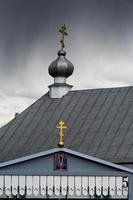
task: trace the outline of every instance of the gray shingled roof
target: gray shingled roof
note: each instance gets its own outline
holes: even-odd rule
[[[96,89],[73,91],[70,92],[62,98],[58,99],[51,99],[47,93],[14,119],[0,129],[0,162],[1,162],[17,158],[57,147],[58,137],[58,131],[56,128],[57,124],[61,119],[65,121],[67,128],[65,131],[65,147],[86,154],[117,163],[133,163],[133,87],[121,87],[123,88],[101,89]]]

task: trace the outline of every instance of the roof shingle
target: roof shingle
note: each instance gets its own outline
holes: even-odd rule
[[[11,121],[0,129],[0,162],[6,161],[50,149],[57,146],[58,138],[58,131],[55,127],[60,120],[64,120],[67,127],[65,134],[65,147],[93,156],[118,163],[120,162],[131,163],[133,162],[133,87],[121,87],[123,88],[95,89],[72,91],[60,99],[51,99],[48,94],[46,94]]]

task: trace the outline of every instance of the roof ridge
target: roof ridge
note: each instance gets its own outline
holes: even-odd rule
[[[92,90],[93,91],[97,90],[101,90],[114,89],[112,90],[118,89],[129,88],[133,88],[133,86],[119,86],[115,87],[111,87],[103,88],[105,87],[96,88],[82,89],[77,90],[79,89],[75,90],[77,89],[73,90],[72,90],[67,94],[68,96],[70,92],[71,93],[81,91],[88,91]]]

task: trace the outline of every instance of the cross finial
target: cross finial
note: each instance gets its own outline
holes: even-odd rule
[[[64,36],[68,35],[68,33],[67,33],[65,24],[64,25],[63,24],[59,30],[60,34],[61,32],[61,41],[60,39],[61,46],[62,51],[65,46],[64,41]]]
[[[64,129],[68,128],[66,127],[64,122],[61,120],[57,126],[57,127],[59,130],[59,140],[58,147],[62,148],[63,146],[64,148],[64,138],[63,129]]]

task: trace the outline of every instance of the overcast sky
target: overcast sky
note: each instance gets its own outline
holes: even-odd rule
[[[68,83],[74,85],[73,90],[92,88],[115,87],[133,85],[133,0],[46,0],[0,0],[0,126],[6,123],[13,118],[15,112],[20,112],[48,91],[48,85],[53,84],[53,78],[48,75],[48,66],[57,56],[57,52],[60,48],[60,34],[58,30],[61,24],[65,23],[68,30],[68,35],[65,40],[66,45],[67,57],[74,65],[75,69],[73,75],[68,79]]]

